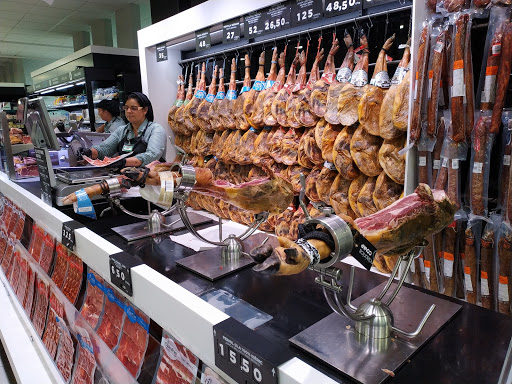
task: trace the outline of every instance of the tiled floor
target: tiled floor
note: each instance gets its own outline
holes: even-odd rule
[[[0,341],[0,384],[16,384],[16,381],[13,374],[7,357],[4,350],[2,343]]]

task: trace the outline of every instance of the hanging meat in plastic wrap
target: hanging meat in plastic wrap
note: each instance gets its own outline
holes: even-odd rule
[[[315,166],[311,171],[306,179],[306,189],[305,193],[308,198],[311,202],[320,202],[321,200],[319,196],[317,191],[316,182],[320,174],[323,167],[321,166]]]
[[[236,122],[233,110],[235,102],[237,98],[236,83],[236,72],[237,68],[236,61],[233,57],[231,67],[230,80],[228,90],[224,99],[220,101],[218,109],[219,120],[220,124],[219,123],[218,129],[222,130],[231,129],[236,129]]]
[[[199,128],[196,121],[198,107],[202,102],[206,96],[206,80],[205,82],[206,66],[204,62],[202,65],[201,74],[194,96],[191,101],[187,105],[184,110],[184,121],[187,132],[190,133],[196,132]]]
[[[291,228],[291,222],[293,218],[294,212],[295,212],[294,207],[290,207],[282,213],[276,216],[275,232],[276,236],[285,237],[294,240],[291,236],[290,230]]]
[[[403,185],[398,184],[393,181],[385,172],[382,172],[377,178],[373,195],[373,200],[376,207],[379,210],[383,209],[391,204],[400,198],[403,193]]]
[[[316,127],[307,129],[303,136],[304,138],[304,149],[305,153],[308,158],[313,164],[318,165],[323,164],[324,160],[323,159],[321,150],[318,146],[315,137],[316,131]],[[321,119],[316,126],[325,124],[325,120]]]
[[[403,134],[403,132],[395,127],[393,119],[393,106],[395,98],[398,92],[399,86],[402,82],[406,74],[410,59],[410,39],[409,39],[406,46],[401,60],[391,81],[391,85],[384,97],[379,115],[379,128],[380,136],[386,139],[393,139]]]
[[[274,160],[270,155],[270,142],[273,135],[278,128],[268,129],[270,128],[264,128],[259,134],[254,143],[254,150],[250,154],[250,158],[253,164],[264,167],[270,167]]]
[[[208,111],[208,118],[212,129],[216,131],[222,131],[223,129],[221,125],[221,122],[219,114],[219,109],[221,101],[225,98],[226,94],[225,95],[224,74],[224,68],[219,68],[219,84],[217,92],[213,101]]]
[[[196,118],[196,124],[198,127],[206,132],[212,133],[214,130],[211,125],[211,122],[209,118],[209,111],[215,99],[217,87],[218,70],[218,66],[216,64],[214,67],[211,83],[209,87],[208,93],[197,109]]]
[[[307,75],[306,70],[306,66],[307,58],[309,47],[309,39],[308,41],[306,53],[302,52],[299,57],[299,61],[301,66],[298,75],[297,80],[292,89],[288,89],[290,94],[287,101],[286,105],[286,109],[287,121],[289,127],[296,128],[301,128],[301,123],[296,117],[295,113],[299,95],[299,91],[306,89]]]
[[[332,124],[340,124],[340,119],[341,115],[338,112],[338,99],[342,90],[350,80],[354,66],[354,50],[352,38],[349,33],[345,29],[344,37],[344,41],[347,48],[347,53],[335,79],[329,88],[328,92],[325,119]]]
[[[326,162],[333,163],[333,150],[334,144],[338,135],[343,128],[343,126],[330,124],[327,124],[322,134],[322,139],[320,149],[321,147],[322,157]]]
[[[344,217],[349,217],[353,219],[356,217],[355,214],[350,206],[349,197],[349,189],[352,182],[343,178],[341,174],[338,174],[335,179],[331,187],[330,194],[330,204],[333,208],[336,214],[343,218]]]
[[[288,124],[286,110],[286,104],[292,90],[296,82],[296,68],[299,64],[299,54],[297,53],[292,63],[287,76],[286,82],[284,86],[276,95],[273,100],[271,108],[271,112],[275,120],[278,124],[287,128]]]
[[[382,168],[379,163],[378,154],[383,141],[379,136],[375,136],[370,134],[365,130],[364,126],[360,125],[353,134],[350,147],[352,158],[362,173],[368,176],[377,176],[382,172]]]
[[[299,194],[301,190],[300,175],[302,173],[306,179],[310,173],[310,169],[303,167],[300,165],[291,165],[288,169],[287,174],[288,178],[292,185],[293,186],[294,194],[297,195]]]
[[[379,162],[382,168],[392,180],[399,184],[404,184],[405,174],[405,155],[399,155],[398,153],[405,145],[406,136],[404,135],[392,140],[385,140],[380,149],[378,155]]]
[[[272,86],[266,93],[264,97],[263,104],[263,122],[265,126],[269,126],[273,127],[278,125],[277,121],[272,113],[272,105],[275,98],[279,91],[284,87],[286,74],[285,69],[286,48],[280,55],[278,61],[280,68],[275,82]]]
[[[250,59],[248,54],[246,54],[244,63],[245,65],[245,75],[242,88],[239,95],[235,101],[233,108],[233,113],[235,118],[236,124],[236,128],[240,130],[245,130],[249,129],[249,124],[244,113],[244,106],[245,98],[251,89],[250,64]]]
[[[351,78],[350,83],[345,85],[341,91],[338,100],[338,106],[337,111],[338,121],[343,125],[353,125],[358,121],[359,117],[358,107],[361,98],[367,88],[368,78],[369,52],[366,36],[363,31],[360,40],[362,52],[361,57],[357,63]]]
[[[268,77],[264,85],[264,89],[258,93],[253,105],[252,105],[248,115],[246,114],[249,122],[253,127],[258,128],[263,128],[265,125],[264,119],[265,115],[265,103],[267,99],[267,94],[272,92],[272,88],[277,79],[277,75],[278,55],[277,48],[274,48],[272,58],[271,65]],[[284,69],[283,74],[284,76]]]
[[[314,61],[306,87],[299,92],[295,106],[295,117],[303,127],[314,127],[319,119],[312,111],[312,108],[310,104],[312,90],[314,85],[320,78],[319,63],[324,58],[324,50],[320,48],[320,42],[319,44],[317,54]]]
[[[402,82],[398,85],[395,97],[393,103],[393,121],[394,127],[402,131],[407,131],[408,124],[409,110],[409,102],[410,84],[411,72],[413,71],[408,71],[405,76]]]
[[[236,157],[237,163],[242,164],[250,164],[252,163],[251,159],[251,155],[254,151],[255,143],[260,133],[261,132],[257,130],[252,127],[244,133],[240,141],[240,145],[236,149]]]
[[[279,163],[283,163],[282,156],[281,158],[282,147],[281,143],[286,133],[285,129],[283,127],[279,127],[274,133],[270,139],[269,142],[269,153],[272,158],[277,162]]]
[[[357,200],[357,205],[360,215],[364,217],[374,213],[378,210],[374,203],[373,196],[375,188],[376,182],[377,177],[368,177],[359,194]]]
[[[176,126],[175,118],[176,112],[183,104],[185,99],[185,94],[184,77],[181,75],[179,75],[177,83],[178,87],[176,99],[173,105],[170,109],[168,113],[168,123],[174,133],[178,135],[179,131]]]
[[[328,92],[329,88],[335,77],[335,70],[334,57],[339,48],[339,42],[335,37],[326,60],[322,77],[312,87],[310,102],[311,111],[318,117],[325,117]]]
[[[290,165],[297,164],[298,160],[298,154],[300,139],[302,135],[302,130],[291,128],[287,132],[283,137],[281,143],[281,149],[280,156],[282,164]]]
[[[307,147],[308,143],[309,144],[308,140],[311,138],[314,142],[314,138],[312,136],[308,136],[308,133],[313,130],[310,128],[305,130],[305,131],[301,137],[299,144],[298,155],[298,164],[306,168],[312,169],[315,165],[309,158],[306,153]]]
[[[184,102],[180,107],[176,110],[174,119],[176,132],[180,132],[179,133],[187,136],[188,132],[185,125],[184,118],[184,112],[186,107],[192,99],[193,95],[193,74],[191,70],[190,76],[188,82],[188,87]]]
[[[365,91],[360,100],[358,108],[359,122],[363,125],[370,134],[376,135],[380,135],[379,120],[380,111],[385,93],[390,86],[391,85],[389,75],[387,71],[386,56],[387,56],[386,52],[390,49],[395,39],[395,35],[393,35],[388,39],[387,39],[379,53],[372,78],[369,85],[367,85]]]
[[[265,74],[264,70],[265,58],[265,51],[262,51],[260,55],[258,63],[259,65],[258,71],[256,75],[254,83],[252,87],[245,96],[243,108],[243,112],[247,121],[251,126],[255,128],[262,127],[262,124],[257,125],[252,122],[252,116],[254,115],[256,106],[256,102],[261,92],[266,89]],[[277,48],[274,48],[272,60],[275,61],[277,58]],[[272,65],[276,65],[272,63]]]
[[[352,125],[344,128],[337,136],[332,149],[333,162],[341,176],[348,180],[352,180],[356,178],[360,175],[360,171],[352,158],[350,150],[350,144],[354,133],[357,128],[357,125]]]
[[[338,173],[335,168],[333,169],[323,166],[320,173],[316,179],[316,189],[319,199],[327,204],[331,203],[330,202],[330,195],[331,187]]]
[[[349,202],[351,207],[353,211],[358,218],[362,216],[357,205],[358,197],[360,193],[368,178],[366,175],[362,174],[359,177],[353,180],[349,188]]]

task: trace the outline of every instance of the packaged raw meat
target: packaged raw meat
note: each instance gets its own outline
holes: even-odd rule
[[[64,316],[65,308],[64,310],[64,305],[61,300],[57,297],[56,291],[57,289],[53,287],[50,287],[49,302],[49,306],[58,316],[63,318]]]
[[[80,313],[93,329],[96,329],[99,322],[100,316],[102,314],[105,300],[104,287],[104,282],[102,278],[89,268],[87,276],[87,283],[84,303],[81,309]]]
[[[379,150],[383,142],[382,138],[370,134],[365,130],[364,126],[360,125],[353,134],[350,145],[351,155],[354,161],[361,172],[368,176],[378,176],[383,170],[379,162]],[[400,149],[396,149],[397,152]]]
[[[40,258],[44,242],[44,231],[41,227],[36,224],[33,225],[31,240],[29,247],[29,252],[35,260],[39,263]]]
[[[69,254],[68,250],[62,243],[58,242],[56,246],[56,260],[54,269],[52,275],[52,279],[58,288],[62,289],[68,268]]]
[[[485,308],[494,310],[495,300],[495,295],[496,295],[493,278],[496,272],[493,268],[497,267],[493,261],[493,257],[495,241],[495,236],[496,238],[494,223],[488,222],[485,226],[481,239],[480,262],[481,267],[480,276],[481,298],[481,305]]]
[[[111,350],[118,345],[119,340],[121,333],[121,331],[125,317],[124,306],[124,299],[110,287],[106,287],[105,292],[106,298],[104,306],[104,311],[97,329],[97,333]]]
[[[7,243],[7,247],[4,254],[0,267],[4,273],[6,277],[9,277],[9,273],[13,262],[14,248],[16,240],[12,235],[8,240]]]
[[[26,215],[24,211],[20,209],[18,209],[18,215],[16,219],[17,219],[12,230],[12,232],[17,240],[21,238],[23,232],[25,221],[25,217]]]
[[[1,227],[0,228],[0,263],[1,263],[5,253],[7,246],[8,238],[9,238],[5,228]]]
[[[69,259],[67,272],[64,284],[62,288],[62,291],[69,301],[73,304],[75,304],[82,284],[83,266],[82,260],[72,252],[69,252],[68,255]]]
[[[195,382],[198,369],[199,359],[185,347],[181,344],[168,333],[164,331],[162,338],[160,356],[156,372],[154,378],[153,384],[190,384]]]
[[[32,323],[39,337],[41,337],[43,333],[45,327],[47,315],[49,300],[49,284],[45,277],[38,274],[36,278],[36,286],[34,308],[31,319],[32,319]]]
[[[88,333],[86,330],[79,327],[75,327],[77,340],[78,340],[77,351],[71,384],[92,384],[94,381],[94,375],[96,368],[96,359],[95,359],[93,346]]]
[[[209,367],[207,365],[203,363],[203,367],[201,375],[201,383],[216,384],[227,384],[227,382],[219,375]]]
[[[45,233],[41,254],[39,259],[39,263],[43,270],[48,274],[53,263],[54,252],[55,246],[55,238],[51,235],[49,233]]]
[[[50,309],[48,315],[47,325],[44,332],[42,339],[44,345],[51,358],[55,360],[59,343],[59,326],[57,320],[57,315],[53,309]]]
[[[498,261],[499,265],[498,272],[498,312],[509,315],[511,314],[511,302],[510,298],[512,297],[512,273],[511,269],[512,265],[512,232],[508,226],[502,224],[500,228],[500,239],[498,243]]]
[[[19,267],[19,280],[15,292],[21,305],[23,305],[27,289],[28,282],[29,278],[29,272],[30,268],[27,260],[20,252]]]
[[[12,261],[10,268],[7,273],[7,278],[14,293],[16,293],[17,288],[20,280],[21,270],[21,264],[22,260],[21,255],[19,249],[15,249]]]
[[[27,287],[24,299],[23,300],[23,306],[26,313],[30,319],[33,304],[34,300],[35,288],[35,282],[37,274],[32,263],[29,263],[27,286]]]
[[[2,222],[6,230],[9,226],[11,218],[13,213],[14,205],[9,199],[5,198],[4,201],[2,216]]]
[[[73,340],[69,331],[63,319],[55,315],[55,321],[58,327],[58,345],[55,358],[55,362],[57,367],[63,378],[65,383],[70,383],[71,375],[73,367],[74,347]],[[53,315],[56,313],[49,312]],[[53,322],[53,318],[51,321]]]

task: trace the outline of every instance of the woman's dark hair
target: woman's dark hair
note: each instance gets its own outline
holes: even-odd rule
[[[136,100],[138,104],[142,107],[146,107],[148,108],[146,116],[146,119],[151,122],[154,120],[154,115],[152,105],[148,97],[144,94],[140,92],[132,92],[127,96],[126,100],[132,99]]]
[[[97,108],[100,108],[105,110],[109,112],[114,117],[116,117],[120,115],[120,106],[119,101],[115,99],[111,100],[103,99],[105,100],[101,100],[97,105]]]

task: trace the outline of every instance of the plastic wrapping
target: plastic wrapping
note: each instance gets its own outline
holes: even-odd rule
[[[443,144],[445,136],[445,122],[444,118],[440,118],[439,121],[437,130],[436,141],[434,148],[431,155],[432,159],[432,182],[431,186],[434,186],[436,183],[437,177],[442,165],[441,154]],[[444,185],[443,185],[441,189],[444,189]]]
[[[77,346],[77,350],[72,379],[71,384],[92,384],[94,380],[94,375],[96,368],[96,359],[95,359],[93,346],[88,333],[85,329],[75,326],[76,336],[78,341]]]
[[[54,282],[59,289],[62,289],[68,268],[69,254],[68,250],[63,244],[58,242],[56,246],[56,251],[55,266],[51,277]]]
[[[39,337],[41,337],[46,323],[47,314],[49,303],[49,284],[45,277],[38,274],[36,280],[36,289],[34,303],[34,309],[31,317],[33,325]]]
[[[481,297],[481,305],[485,308],[494,310],[495,296],[496,294],[493,279],[495,275],[494,250],[496,234],[496,229],[493,222],[487,222],[483,231],[481,239],[480,266],[481,265],[480,277]]]
[[[101,287],[104,283],[103,279],[90,268],[89,267],[87,275],[87,282],[84,302],[80,312],[84,319],[88,322],[92,329],[96,329],[100,319],[101,313],[102,315],[105,299],[105,295]]]
[[[48,316],[48,320],[43,336],[42,340],[45,347],[51,358],[55,360],[59,343],[59,326],[57,320],[57,315],[53,309],[50,309]]]
[[[458,233],[461,229],[458,222],[455,221],[446,227],[443,232],[444,234],[444,245],[442,255],[443,262],[442,264],[444,292],[445,296],[453,297],[455,292],[455,267],[458,260],[458,255],[457,251],[458,247],[457,241]]]
[[[57,317],[51,322],[55,321],[57,323],[59,336],[59,341],[55,357],[55,362],[58,369],[65,383],[69,383],[72,377],[73,361],[74,352],[75,352],[73,340],[69,331],[63,319],[58,317]]]
[[[423,264],[424,266],[423,271],[425,288],[435,292],[440,292],[439,281],[440,278],[438,273],[439,265],[439,261],[437,256],[435,253],[434,240],[435,236],[442,238],[442,233],[437,234],[433,236],[428,239],[428,243],[424,250],[422,254],[423,258]],[[441,244],[442,247],[442,241]]]
[[[509,226],[502,224],[500,227],[500,236],[498,244],[498,269],[497,267],[498,275],[498,285],[497,289],[498,311],[504,314],[511,315],[512,280],[512,230]]]
[[[103,314],[96,332],[103,340],[108,347],[112,350],[117,346],[121,335],[121,329],[125,320],[124,303],[124,299],[111,288],[106,285],[104,285],[106,297]]]
[[[511,167],[512,147],[512,110],[509,109],[503,112],[502,119],[503,124],[502,137],[502,153],[500,165],[499,192],[498,207],[506,211],[507,202],[510,198],[509,188]]]

